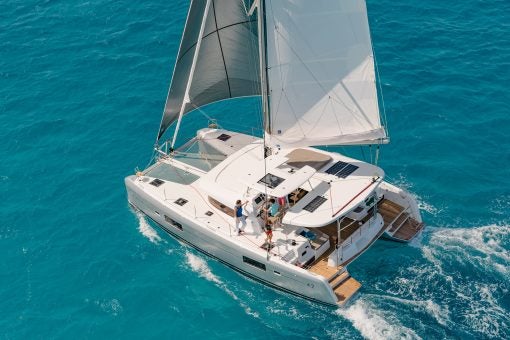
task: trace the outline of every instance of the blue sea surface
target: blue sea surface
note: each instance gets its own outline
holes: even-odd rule
[[[148,163],[156,136],[187,11],[188,1],[13,0],[0,2],[0,257],[0,339],[97,338],[205,338],[210,339],[337,338],[510,338],[510,0],[416,1],[368,0],[369,16],[392,143],[382,148],[379,162],[389,179],[411,191],[418,198],[427,227],[421,236],[409,245],[379,241],[348,268],[351,274],[364,285],[354,300],[342,310],[322,306],[264,287],[167,236],[128,207],[123,179]],[[227,128],[242,130],[259,124],[257,100],[237,100],[207,107],[204,111]],[[194,111],[183,120],[181,143],[208,123],[203,114]],[[354,154],[358,149],[331,148]],[[368,159],[370,149],[361,154]]]

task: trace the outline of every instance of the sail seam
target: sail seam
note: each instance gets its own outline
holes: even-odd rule
[[[232,27],[238,25],[254,22],[256,20],[248,20],[241,22],[225,26],[217,29],[218,30],[213,31],[202,37],[202,40],[212,35],[218,31]],[[186,54],[196,46],[197,42],[196,42],[193,44],[184,52],[182,54],[177,60],[176,63],[180,62]]]
[[[222,59],[225,71],[226,79],[229,92],[229,97],[232,97],[230,82],[227,69],[225,58],[223,50],[220,36],[218,26],[215,8],[215,4],[214,0],[212,2],[214,21],[215,21],[216,31]]]

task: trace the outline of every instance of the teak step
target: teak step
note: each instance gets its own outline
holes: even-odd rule
[[[348,279],[350,276],[348,272],[346,270],[335,277],[329,280],[329,282],[333,290]]]
[[[421,230],[423,228],[424,224],[417,221],[412,218],[409,218],[393,235],[393,237],[406,241],[408,241],[415,237]]]
[[[338,300],[338,304],[342,306],[343,305],[360,289],[361,285],[358,281],[351,277],[349,277],[349,278],[339,285],[334,289],[334,292]]]
[[[406,213],[402,213],[393,223],[393,224],[390,229],[389,232],[395,232],[408,220],[410,216]]]
[[[404,208],[398,204],[391,201],[387,199],[382,199],[378,205],[378,209],[381,210],[383,210],[389,213],[397,213],[397,214],[404,210]]]

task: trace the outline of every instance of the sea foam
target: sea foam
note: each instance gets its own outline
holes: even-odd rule
[[[202,258],[194,254],[187,250],[185,254],[186,258],[186,261],[190,268],[195,272],[201,277],[216,284],[216,286],[223,290],[226,293],[242,307],[246,314],[250,315],[254,317],[259,318],[259,313],[254,311],[244,302],[222,281],[212,272],[206,261]]]
[[[154,243],[155,244],[159,244],[162,240],[155,229],[150,226],[141,212],[136,212],[139,224],[138,229],[142,235],[150,240],[150,242]]]
[[[373,303],[366,301],[362,298],[360,298],[347,308],[338,309],[336,313],[341,316],[350,321],[355,328],[360,332],[362,336],[368,339],[394,339],[398,338],[403,339],[421,339],[413,330],[402,325],[389,312],[378,309]]]

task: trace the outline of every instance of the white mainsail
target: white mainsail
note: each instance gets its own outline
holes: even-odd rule
[[[210,2],[208,13],[205,13],[207,0],[192,0],[180,46],[158,136],[158,140],[167,129],[178,117],[184,101],[184,113],[190,112],[196,108],[220,100],[229,98],[260,95],[259,55],[256,14],[248,15],[249,3],[242,0],[214,0]],[[195,51],[199,39],[201,24],[205,14],[207,15],[202,38],[196,61],[195,69],[191,72]],[[190,73],[192,77],[188,97],[185,94]]]
[[[376,85],[374,61],[366,8],[365,0],[192,0],[159,132],[158,139],[179,116],[202,106],[222,99],[263,94],[266,141],[273,146],[295,147],[321,145],[366,144],[378,143],[386,139],[386,133],[380,119]],[[259,7],[259,14],[253,14],[254,6]],[[257,16],[263,24],[258,27]],[[259,65],[259,52],[262,59]]]
[[[373,56],[365,0],[344,0],[340,1],[322,0],[275,0],[266,2],[267,61],[270,111],[269,131],[266,139],[270,145],[278,145],[290,147],[321,145],[332,145],[376,143],[387,136],[381,124],[379,112]]]

